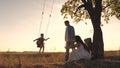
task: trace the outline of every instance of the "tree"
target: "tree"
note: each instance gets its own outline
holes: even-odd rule
[[[107,23],[109,19],[109,17],[115,15],[119,20],[120,18],[120,0],[68,0],[67,3],[66,1],[62,7],[61,12],[63,16],[64,14],[64,18],[67,18],[69,16],[76,22],[82,21],[84,19],[91,19],[91,22],[93,26],[94,31],[93,36],[93,44],[94,56],[97,58],[103,58],[104,56],[104,47],[103,36],[101,28],[101,17],[104,18],[104,19]]]

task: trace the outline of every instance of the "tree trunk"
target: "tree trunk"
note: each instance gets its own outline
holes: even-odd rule
[[[91,17],[91,19],[93,26],[94,31],[93,36],[93,44],[94,56],[97,58],[103,58],[104,56],[104,49],[103,36],[102,31],[100,26],[101,22],[101,17],[100,19],[101,15],[100,17],[97,13],[93,13],[95,14]]]
[[[94,53],[95,57],[99,58],[103,58],[104,56],[104,47],[103,40],[102,31],[100,27],[94,27],[93,41],[93,45],[94,51],[95,55]]]
[[[93,38],[93,49],[94,53],[93,51],[95,57],[97,58],[101,58],[104,57],[104,50],[103,37],[101,27],[100,28],[101,22],[101,18],[102,4],[102,0],[95,0],[95,7],[93,7],[91,2],[90,1],[86,2],[84,1],[86,0],[83,0],[83,1],[85,5],[85,7],[89,14],[91,19],[94,31]]]

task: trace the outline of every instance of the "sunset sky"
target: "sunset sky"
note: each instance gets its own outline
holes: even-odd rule
[[[60,10],[62,6],[66,0],[27,0],[0,0],[0,51],[36,51],[40,50],[36,47],[36,43],[32,41],[39,37],[40,33],[44,33],[45,34],[45,38],[50,38],[49,40],[45,41],[45,52],[63,52],[65,51],[64,47],[65,45],[64,36],[65,32],[65,28],[66,26],[64,24],[65,19],[63,19],[63,16],[61,16]],[[107,50],[120,50],[120,30],[119,32],[120,26],[120,21],[114,17],[111,17],[111,18],[108,24],[106,24],[102,19],[102,23],[105,25],[101,27],[103,32],[104,44],[104,49]],[[85,20],[81,22],[77,23],[72,23],[74,22],[70,19],[67,20],[69,20],[71,25],[74,26],[76,35],[80,35],[83,40],[86,38],[91,37],[92,39],[93,33],[92,35],[93,31],[92,27],[91,22],[90,20]],[[44,9],[43,20],[42,17],[43,5],[44,7]],[[85,22],[89,23],[86,26]],[[51,18],[49,18],[49,17],[51,13]],[[40,26],[41,20],[42,22],[42,24]],[[45,7],[44,5],[44,1],[45,3]],[[52,7],[53,5],[53,9]],[[48,28],[48,30],[46,29]],[[48,24],[48,27],[47,26]]]

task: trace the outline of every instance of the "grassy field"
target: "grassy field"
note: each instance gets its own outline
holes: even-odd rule
[[[82,60],[74,62],[69,63],[65,63],[64,59],[65,53],[52,53],[54,52],[44,53],[39,54],[36,52],[0,52],[0,68],[120,68],[120,51],[109,51],[105,52],[105,57],[104,59],[90,60]]]

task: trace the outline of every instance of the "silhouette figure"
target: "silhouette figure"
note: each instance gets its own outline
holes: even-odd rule
[[[91,54],[94,55],[93,44],[91,41],[91,38],[87,38],[83,40],[85,41],[85,43],[90,49]]]
[[[90,60],[91,58],[91,54],[89,52],[89,48],[85,45],[80,36],[76,35],[78,36],[75,36],[75,40],[76,44],[75,43],[74,47],[78,47],[71,50],[73,51],[71,52],[67,61],[68,62],[70,62],[78,60],[85,59]]]
[[[38,41],[36,43],[38,48],[40,48],[39,50],[39,54],[41,52],[44,52],[44,47],[45,49],[44,45],[44,41],[48,40],[50,38],[45,39],[44,36],[44,35],[45,34],[41,33],[39,38],[38,38],[32,41]],[[42,51],[42,49],[43,49],[43,50]]]
[[[65,61],[67,61],[69,57],[69,51],[70,47],[74,46],[75,36],[75,34],[74,27],[70,25],[68,20],[63,23],[66,25],[65,38],[66,44],[65,49],[66,47],[66,52]]]

